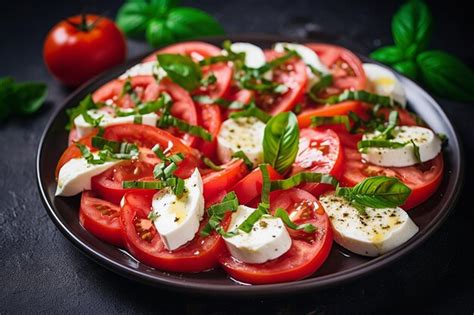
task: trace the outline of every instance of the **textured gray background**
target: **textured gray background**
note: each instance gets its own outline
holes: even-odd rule
[[[469,197],[473,189],[473,167],[467,163],[466,180],[463,195],[454,213],[437,233],[419,249],[393,265],[370,276],[347,285],[322,292],[272,300],[251,300],[235,302],[213,298],[206,299],[168,292],[129,281],[104,269],[83,256],[63,237],[50,220],[40,201],[35,182],[34,160],[40,136],[50,115],[71,91],[61,86],[50,77],[42,61],[42,43],[47,32],[61,18],[81,12],[83,8],[113,16],[122,1],[29,1],[18,0],[7,3],[0,1],[2,16],[0,20],[1,47],[0,52],[0,76],[10,75],[19,80],[40,80],[48,83],[49,93],[47,104],[38,114],[30,118],[15,118],[0,126],[0,244],[0,313],[55,312],[89,313],[134,312],[239,313],[270,312],[275,313],[331,313],[394,312],[404,310],[446,313],[451,312],[472,313],[474,292],[472,282],[474,261],[472,257],[473,212]],[[395,1],[214,1],[207,0],[189,4],[205,9],[221,21],[229,34],[268,33],[337,41],[361,53],[368,53],[377,46],[391,43],[390,18],[400,3]],[[432,47],[444,49],[456,54],[472,66],[474,62],[471,39],[473,30],[470,10],[455,3],[449,7],[445,2],[435,3],[430,1],[436,25]],[[466,157],[473,157],[474,131],[472,120],[474,116],[474,104],[461,104],[438,99],[460,134],[465,145]],[[129,58],[148,50],[145,43],[129,42]]]

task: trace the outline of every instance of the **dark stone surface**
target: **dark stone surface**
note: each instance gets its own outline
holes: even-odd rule
[[[468,161],[466,170],[466,181],[461,199],[452,215],[438,232],[421,247],[395,264],[364,278],[343,286],[324,291],[297,296],[265,300],[231,301],[192,297],[146,286],[125,279],[104,269],[79,253],[61,234],[50,220],[40,201],[35,180],[34,161],[40,136],[49,117],[70,91],[53,80],[48,73],[42,61],[42,43],[47,32],[55,22],[66,16],[75,14],[84,9],[113,16],[122,1],[53,1],[31,2],[19,0],[7,3],[1,1],[2,15],[0,22],[1,45],[0,54],[0,76],[10,75],[19,80],[40,80],[49,84],[48,102],[38,114],[30,118],[14,118],[0,126],[0,146],[2,153],[0,161],[0,313],[35,312],[109,313],[113,312],[214,313],[252,313],[256,312],[289,313],[337,313],[394,312],[405,310],[446,313],[472,313],[474,309],[472,235],[474,218],[469,196],[474,187],[474,170]],[[194,4],[216,16],[230,33],[268,33],[337,41],[361,53],[368,53],[376,47],[391,43],[390,18],[400,3],[393,1],[290,1],[207,1]],[[473,30],[470,11],[458,4],[449,6],[445,2],[431,3],[436,25],[432,47],[447,50],[459,56],[472,66],[474,57],[470,40]],[[474,117],[474,104],[463,104],[438,99],[459,133],[464,144],[466,160],[474,156],[474,129],[471,122]],[[146,43],[130,42],[129,57],[135,56],[147,50]]]

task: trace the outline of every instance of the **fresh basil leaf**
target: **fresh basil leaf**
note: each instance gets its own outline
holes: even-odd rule
[[[357,145],[359,152],[366,153],[368,148],[390,148],[392,149],[405,147],[408,144],[406,143],[397,142],[383,139],[376,139],[372,140],[363,140],[359,141]]]
[[[147,22],[149,18],[150,10],[149,4],[145,1],[127,1],[118,11],[116,18],[116,22],[120,29],[128,36],[134,37],[138,37],[143,36],[146,30]]]
[[[250,233],[255,223],[265,214],[267,214],[267,212],[265,208],[259,206],[256,210],[249,215],[239,226],[238,229],[247,233]]]
[[[166,26],[173,34],[179,40],[189,39],[198,37],[209,36],[224,35],[225,33],[222,27],[217,20],[203,11],[194,8],[186,7],[178,7],[170,10],[166,20]]]
[[[153,47],[157,47],[178,41],[174,35],[171,30],[167,27],[165,21],[161,19],[153,19],[148,22],[146,29],[146,38],[148,43]]]
[[[418,145],[417,146],[413,139],[409,141],[412,144],[413,148],[414,155],[417,162],[417,164],[421,164],[422,162]]]
[[[440,51],[427,51],[419,54],[416,60],[420,70],[422,80],[429,89],[441,96],[464,102],[474,101],[474,71],[457,58],[447,53]]]
[[[399,72],[409,78],[415,81],[418,77],[418,67],[416,63],[414,61],[410,60],[405,60],[407,61],[403,61],[393,64],[392,67]]]
[[[397,11],[392,20],[392,31],[395,43],[399,47],[404,50],[408,49],[412,44],[416,44],[415,53],[423,51],[426,47],[430,39],[432,28],[432,17],[428,7],[422,0],[414,0],[406,3]]]
[[[14,111],[20,114],[31,114],[37,111],[43,104],[47,96],[47,88],[46,84],[42,83],[32,82],[26,82],[24,83],[17,83],[15,86],[15,100],[17,103],[15,108],[14,106]]]
[[[14,93],[14,79],[10,77],[0,78],[0,121],[7,118],[11,114],[13,110],[14,103],[13,99]]]
[[[370,177],[365,179],[352,188],[346,187],[338,187],[336,190],[336,195],[341,196],[351,202],[353,202],[360,206],[374,208],[391,208],[399,206],[405,203],[411,192],[411,189],[395,177],[376,176],[374,177]]]
[[[192,91],[199,87],[201,82],[202,77],[202,73],[199,65],[194,62],[190,57],[182,55],[174,54],[159,54],[157,56],[159,65],[164,69],[171,80],[175,83],[181,86],[187,90]]]
[[[387,47],[382,47],[376,50],[370,54],[370,57],[375,60],[385,64],[392,65],[399,62],[403,61],[404,57],[403,51],[398,47],[396,46],[385,46]]]
[[[264,161],[272,166],[277,171],[282,174],[292,165],[298,152],[299,138],[299,129],[297,119],[295,114],[291,112],[283,112],[273,117],[267,122],[264,133],[263,147],[264,155]]]

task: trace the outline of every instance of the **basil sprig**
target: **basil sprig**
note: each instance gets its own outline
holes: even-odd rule
[[[194,8],[186,7],[178,7],[179,1],[164,1],[128,0],[119,10],[116,19],[118,26],[123,30],[125,34],[131,37],[146,37],[149,44],[154,47],[188,39],[206,36],[224,35],[224,30],[217,20],[203,11]]]
[[[43,104],[47,96],[47,88],[46,84],[39,82],[27,82],[17,83],[12,77],[4,77],[0,79],[0,122],[13,114],[22,115],[29,115],[34,113],[39,110]]]
[[[352,205],[362,213],[365,213],[365,208],[368,207],[377,209],[384,208],[393,208],[404,204],[411,192],[411,189],[395,177],[378,176],[367,178],[353,187],[337,187],[335,195],[342,197],[351,202]]]
[[[371,58],[391,66],[396,70],[412,79],[419,79],[432,91],[441,96],[460,101],[468,102],[474,100],[474,71],[457,58],[445,52],[427,50],[433,27],[433,21],[431,13],[427,5],[422,0],[412,0],[405,3],[394,15],[392,21],[392,34],[396,45],[379,48],[371,54]]]
[[[193,91],[201,85],[202,76],[203,77],[201,69],[198,64],[193,61],[190,57],[184,55],[174,54],[158,54],[157,57],[159,65],[166,72],[168,77],[175,83],[179,85],[188,91]]]
[[[294,162],[298,152],[299,138],[299,129],[297,119],[295,114],[291,112],[283,112],[273,117],[267,122],[264,132],[263,149],[264,161],[269,164],[282,175]]]

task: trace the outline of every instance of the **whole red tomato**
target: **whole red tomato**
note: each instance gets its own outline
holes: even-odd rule
[[[77,86],[94,76],[107,69],[124,61],[126,56],[126,42],[122,33],[110,19],[100,16],[87,14],[71,17],[58,23],[48,34],[44,44],[43,54],[45,62],[51,72],[54,76],[65,84],[71,86]]]

